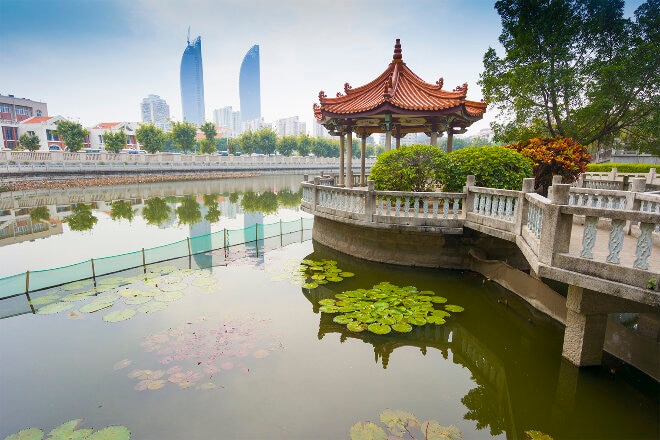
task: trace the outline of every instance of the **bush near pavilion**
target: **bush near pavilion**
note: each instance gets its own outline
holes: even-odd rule
[[[505,146],[505,148],[517,151],[533,162],[533,175],[535,179],[535,192],[547,197],[548,189],[552,182],[552,176],[561,175],[563,183],[570,183],[575,181],[581,173],[586,171],[587,164],[592,160],[587,148],[571,138],[559,137],[549,137],[541,138],[538,137]]]
[[[370,171],[370,179],[374,181],[375,190],[392,191],[414,191],[418,192],[433,191],[441,185],[441,177],[445,172],[448,165],[446,154],[438,148],[430,145],[412,145],[384,152],[380,155]]]
[[[461,191],[466,182],[468,175],[475,175],[475,185],[485,187],[502,189],[521,190],[523,178],[532,177],[532,162],[521,154],[513,150],[497,146],[484,146],[482,147],[471,147],[455,150],[447,154],[449,165],[442,174],[443,190],[449,192],[457,192]]]

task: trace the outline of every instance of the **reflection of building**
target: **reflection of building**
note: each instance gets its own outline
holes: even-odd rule
[[[180,80],[183,120],[189,122],[193,123],[199,126],[205,122],[205,110],[204,93],[203,72],[201,46],[201,37],[198,36],[192,43],[188,35],[187,45],[182,56],[180,70]]]
[[[254,44],[250,49],[245,56],[241,65],[239,80],[239,89],[241,112],[242,121],[256,120],[261,120],[260,83],[260,69],[259,46]]]
[[[170,108],[166,101],[157,95],[150,94],[141,101],[141,107],[142,123],[153,123],[156,127],[165,131],[169,131]]]
[[[30,216],[30,210],[26,208],[21,208],[17,209],[10,209],[0,210],[0,246],[2,246],[40,238],[44,238],[52,235],[61,234],[63,230],[61,221],[51,221],[53,222],[43,221],[33,222]]]

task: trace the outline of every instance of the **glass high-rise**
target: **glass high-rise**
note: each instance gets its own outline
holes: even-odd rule
[[[183,120],[194,123],[199,126],[205,122],[205,109],[204,96],[203,73],[201,47],[201,38],[199,35],[193,42],[189,38],[181,60],[180,75],[180,80]]]
[[[239,81],[240,108],[242,121],[246,121],[261,118],[260,85],[260,72],[259,49],[259,45],[253,45],[245,56],[241,65]]]

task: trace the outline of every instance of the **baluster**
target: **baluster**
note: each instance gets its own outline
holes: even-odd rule
[[[540,238],[542,229],[543,217],[543,211],[541,207],[537,207],[536,212],[535,224],[536,236],[539,240]]]
[[[486,196],[486,202],[484,210],[484,215],[489,216],[491,216],[491,209],[493,196],[489,194],[487,195]]]
[[[572,206],[576,204],[576,198],[574,193],[570,193],[569,196],[569,206]]]
[[[473,212],[478,214],[480,202],[480,194],[478,193],[476,193],[474,197],[473,206]]]
[[[443,198],[443,219],[447,219],[448,218],[449,210],[449,199],[447,198]]]
[[[459,208],[460,199],[458,198],[454,198],[453,209],[453,218],[456,219],[458,218],[458,214]]]
[[[438,208],[439,200],[441,199],[435,198],[432,200],[434,201],[433,212],[433,218],[436,219],[437,219],[438,213]]]
[[[486,200],[486,195],[484,194],[480,194],[479,209],[478,213],[481,215],[483,215],[485,210]]]
[[[492,196],[491,195],[492,200],[492,204],[489,217],[490,216],[494,218],[498,215],[497,214],[499,207],[499,197],[496,195]]]
[[[381,216],[382,214],[382,197],[380,196],[376,196],[375,203],[376,201],[376,212],[378,216]]]
[[[601,195],[597,195],[596,208],[602,208],[603,206],[603,202],[602,204],[603,198],[603,196]]]
[[[512,208],[513,202],[514,201],[513,197],[507,197],[506,201],[505,214],[505,218],[507,221],[511,221]]]
[[[401,206],[401,202],[400,197],[396,196],[395,201],[395,217],[399,217],[400,210]]]
[[[424,198],[423,201],[423,214],[424,218],[428,218],[428,211],[430,198]]]
[[[419,207],[419,199],[420,198],[416,197],[414,199],[413,209],[414,211],[413,215],[416,219],[418,217]]]
[[[598,221],[598,217],[586,216],[585,223],[583,233],[582,248],[580,256],[584,258],[593,259],[593,248],[595,244],[596,237],[597,231],[596,226]]]
[[[634,269],[635,268],[646,270],[649,268],[648,259],[651,254],[653,241],[652,233],[655,227],[655,225],[651,223],[640,223],[640,234],[637,240],[636,247],[636,258],[633,264]]]
[[[409,217],[410,215],[409,208],[410,210],[410,201],[409,197],[405,196],[404,197],[404,205],[403,216],[405,217]]]
[[[513,211],[512,214],[512,219],[514,222],[516,218],[517,220],[517,214],[519,203],[518,199],[516,198],[512,198]]]
[[[606,259],[606,261],[611,263],[618,264],[620,263],[619,255],[623,245],[624,234],[623,230],[627,221],[618,219],[613,219],[611,224],[612,228],[610,232],[609,239],[609,254]]]

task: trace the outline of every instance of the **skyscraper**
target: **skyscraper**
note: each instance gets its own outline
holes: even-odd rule
[[[247,121],[261,118],[260,87],[260,72],[259,49],[259,45],[253,45],[245,56],[241,65],[239,81],[240,108],[242,120]]]
[[[166,101],[157,95],[150,94],[142,100],[141,105],[142,123],[152,123],[157,127],[163,130],[169,130],[170,108]]]
[[[199,35],[192,43],[188,32],[188,41],[181,60],[180,75],[181,94],[182,104],[182,114],[184,121],[191,122],[199,126],[205,122],[205,111],[204,94],[203,73],[201,47],[201,38]]]

